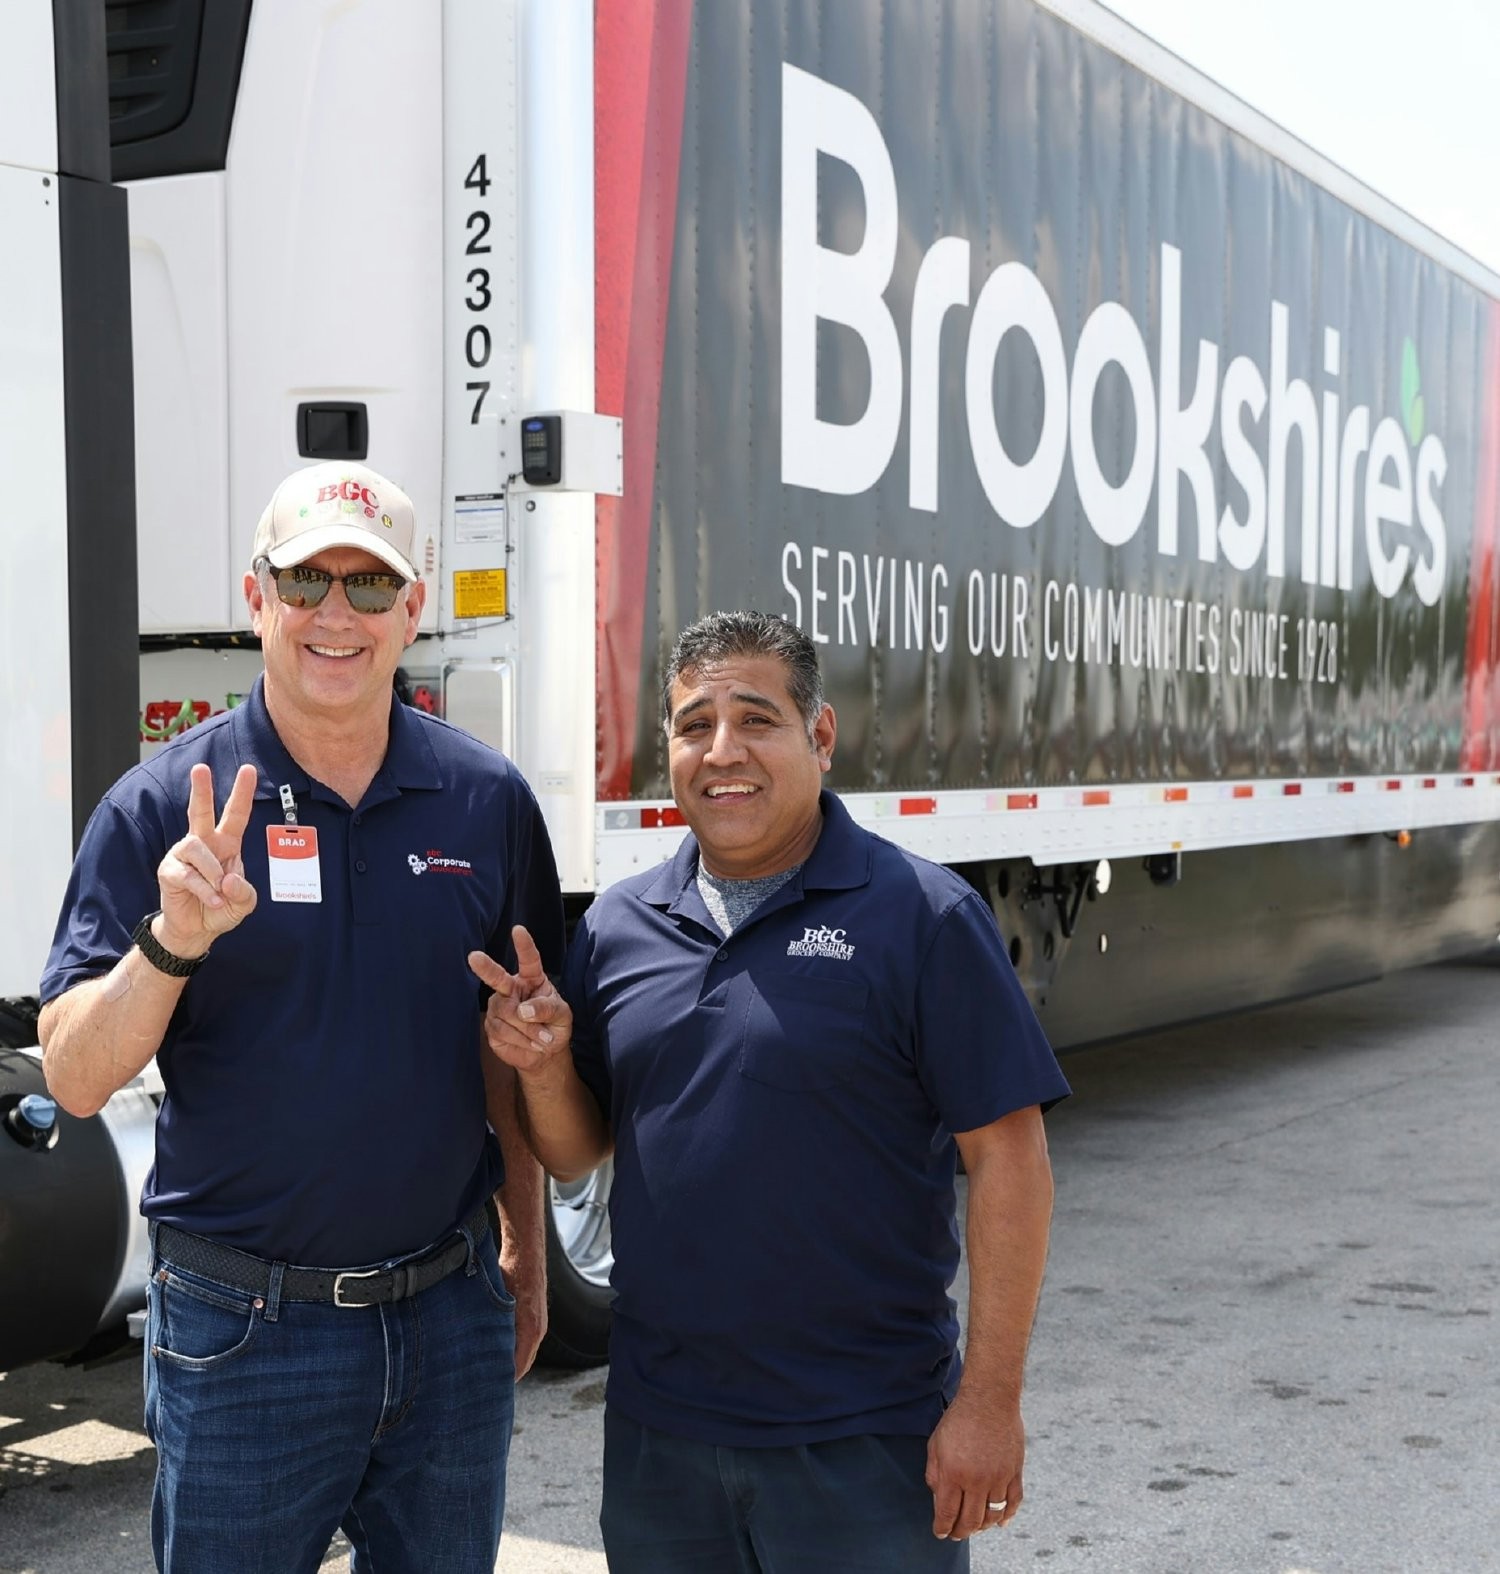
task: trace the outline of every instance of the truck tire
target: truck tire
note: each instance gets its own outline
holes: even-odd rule
[[[578,1370],[606,1362],[613,1293],[608,1280],[614,1262],[608,1206],[613,1161],[607,1159],[597,1170],[577,1182],[548,1181],[549,1205],[546,1212],[549,1326],[538,1357],[547,1366]]]

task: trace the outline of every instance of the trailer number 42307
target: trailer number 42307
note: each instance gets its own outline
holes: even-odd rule
[[[463,301],[467,311],[478,315],[487,312],[492,302],[491,274],[488,263],[477,261],[468,267],[468,259],[488,258],[492,250],[490,242],[491,217],[484,203],[491,183],[487,170],[487,155],[481,152],[474,160],[463,183],[464,190],[477,192],[476,204],[464,218],[464,231],[468,238],[463,254],[467,268]],[[487,324],[477,316],[468,323],[464,336],[465,362],[470,371],[478,372],[487,369],[492,349],[491,333]],[[466,391],[473,396],[470,424],[478,424],[485,400],[491,387],[490,379],[466,381]]]

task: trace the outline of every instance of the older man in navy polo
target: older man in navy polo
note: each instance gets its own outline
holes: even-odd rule
[[[669,864],[611,887],[583,918],[558,995],[524,934],[517,934],[518,973],[476,954],[470,964],[496,991],[486,1016],[492,1049],[520,1074],[524,1119],[536,1154],[554,1176],[576,1177],[613,1152],[614,1309],[601,1524],[614,1574],[966,1569],[970,1536],[1011,1520],[1021,1503],[1024,1436],[1020,1405],[1024,1359],[1043,1272],[1053,1196],[1041,1112],[1068,1089],[1015,977],[991,911],[964,880],[861,829],[823,784],[837,737],[810,640],[778,617],[717,613],[683,632],[669,664],[663,700],[673,794],[692,832]],[[968,1170],[969,1315],[964,1363],[949,1288],[956,1271],[955,1153]]]
[[[537,925],[540,950],[561,959],[561,904],[547,834],[532,794],[508,762],[461,731],[396,703],[391,678],[417,631],[426,592],[413,563],[414,507],[399,487],[360,465],[329,464],[297,471],[278,488],[259,523],[244,588],[266,669],[243,706],[193,728],[113,786],[87,825],[42,986],[44,1067],[52,1092],[73,1114],[90,1115],[156,1056],[166,1091],[142,1204],[153,1238],[146,1349],[147,1427],[159,1454],[151,1531],[159,1568],[185,1573],[316,1570],[340,1525],[353,1543],[353,1568],[389,1574],[490,1574],[500,1534],[515,1375],[530,1365],[545,1321],[540,1177],[515,1124],[514,1078],[482,1045],[480,999],[462,959],[474,946],[505,947],[513,924]]]

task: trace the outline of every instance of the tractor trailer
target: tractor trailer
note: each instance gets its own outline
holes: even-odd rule
[[[571,910],[678,844],[657,691],[672,636],[708,610],[750,606],[786,615],[816,641],[841,735],[831,781],[859,822],[963,873],[989,900],[1038,1015],[1059,1049],[1338,986],[1497,942],[1500,911],[1500,278],[1089,0],[180,0],[12,0],[0,29],[0,444],[9,510],[0,569],[0,690],[6,739],[0,961],[0,1366],[99,1348],[141,1299],[146,1239],[136,1208],[160,1089],[149,1073],[88,1122],[49,1110],[35,1046],[36,986],[80,826],[113,776],[248,692],[259,664],[240,588],[261,503],[298,461],[366,459],[415,498],[428,609],[399,679],[403,697],[471,730],[518,762],[545,810]],[[552,1194],[552,1355],[603,1357],[610,1258],[607,1169]]]

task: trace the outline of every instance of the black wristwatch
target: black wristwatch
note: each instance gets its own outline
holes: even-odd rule
[[[152,932],[152,923],[162,913],[159,909],[149,913],[142,918],[132,934],[132,942],[152,966],[170,977],[186,978],[196,972],[207,958],[207,952],[195,957],[187,958],[176,955],[161,945]]]

